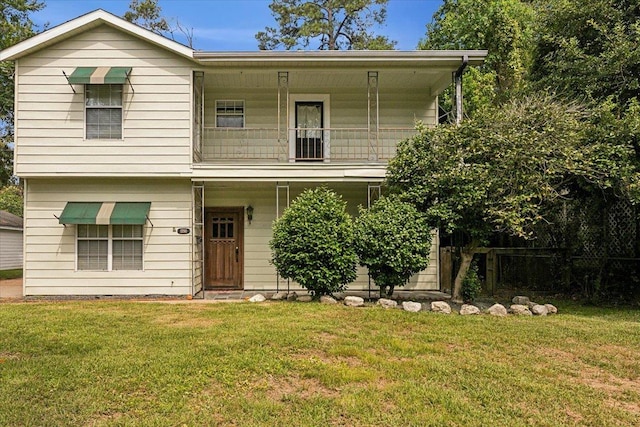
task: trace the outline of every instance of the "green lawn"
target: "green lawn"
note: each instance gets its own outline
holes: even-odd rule
[[[12,279],[21,278],[23,275],[23,270],[21,269],[11,269],[9,270],[0,270],[0,280],[5,279]]]
[[[324,426],[328,425],[405,426],[442,425],[479,426],[640,425],[640,312],[636,310],[587,308],[560,305],[561,315],[543,318],[442,315],[426,312],[414,313],[376,308],[359,309],[310,303],[232,304],[176,304],[98,301],[0,303],[0,426],[43,425],[137,425],[162,426],[233,425]]]

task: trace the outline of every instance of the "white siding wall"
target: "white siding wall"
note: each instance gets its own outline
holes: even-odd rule
[[[106,26],[101,26],[18,60],[18,107],[16,131],[18,142],[16,150],[16,174],[23,176],[42,174],[85,174],[109,176],[128,175],[174,175],[189,171],[191,154],[190,144],[191,126],[191,63],[166,51]],[[84,85],[74,85],[75,95],[62,73],[63,69],[69,76],[77,66],[132,66],[131,79],[135,94],[128,84],[124,84],[123,105],[123,140],[84,140]]]
[[[269,262],[271,254],[268,244],[272,235],[271,226],[276,217],[276,183],[254,183],[247,185],[228,183],[208,183],[205,189],[205,206],[210,207],[235,207],[252,205],[254,209],[253,221],[250,225],[245,217],[244,280],[244,290],[276,290],[276,270]],[[439,290],[437,276],[437,235],[432,245],[430,265],[427,269],[414,276],[409,283],[402,289],[411,290]],[[353,216],[358,215],[358,205],[366,206],[367,200],[367,185],[360,183],[329,185],[348,202],[348,212]],[[357,280],[349,286],[350,290],[368,290],[368,277],[365,268],[359,268]],[[305,188],[317,185],[315,184],[292,183],[290,187],[290,197],[292,202]],[[286,287],[286,281],[281,279],[280,288]],[[291,283],[292,289],[299,289],[298,285]]]
[[[17,269],[22,268],[23,264],[23,234],[22,230],[16,230],[0,228],[0,270]]]
[[[260,88],[242,89],[219,88],[214,85],[210,85],[205,88],[205,127],[215,127],[215,100],[245,100],[245,127],[250,128],[276,128],[278,115],[277,90]],[[379,95],[379,111],[380,119],[379,126],[383,128],[407,127],[412,128],[416,120],[421,120],[427,124],[436,124],[436,99],[430,96],[429,92],[426,88],[422,90],[413,90],[407,89],[381,91]],[[331,128],[367,128],[368,116],[367,86],[358,89],[350,88],[313,88],[303,91],[291,91],[290,95],[310,93],[317,94],[329,94],[331,106]]]
[[[183,295],[191,294],[191,235],[178,235],[173,227],[186,227],[191,225],[191,185],[189,180],[141,179],[75,179],[28,179],[27,184],[25,222],[24,226],[26,245],[25,274],[25,295],[145,295],[150,294]],[[75,271],[76,225],[60,225],[54,215],[60,215],[67,201],[87,202],[92,201],[140,201],[151,202],[149,218],[153,226],[147,222],[144,228],[144,271]]]

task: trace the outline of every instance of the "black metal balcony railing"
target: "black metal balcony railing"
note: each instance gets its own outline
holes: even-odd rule
[[[397,143],[415,134],[415,128],[384,128],[373,132],[365,128],[337,128],[290,129],[285,139],[276,128],[246,128],[242,129],[230,128],[204,128],[202,147],[202,160],[208,162],[230,160],[269,161],[279,162],[300,161],[363,162],[386,162],[395,155]]]

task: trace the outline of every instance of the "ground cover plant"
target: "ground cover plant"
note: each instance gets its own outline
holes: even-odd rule
[[[188,425],[466,425],[552,426],[559,425],[638,425],[640,421],[640,313],[636,311],[559,305],[562,314],[543,318],[440,315],[428,312],[412,313],[373,307],[360,309],[314,303],[220,304],[181,304],[92,301],[9,303],[0,305],[0,425]]]

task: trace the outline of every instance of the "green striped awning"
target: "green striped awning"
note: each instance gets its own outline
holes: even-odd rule
[[[128,77],[131,71],[131,67],[77,67],[68,78],[69,84],[124,84]]]
[[[59,218],[59,224],[95,224],[99,225],[118,224],[144,224],[148,218],[151,202],[68,202]]]

